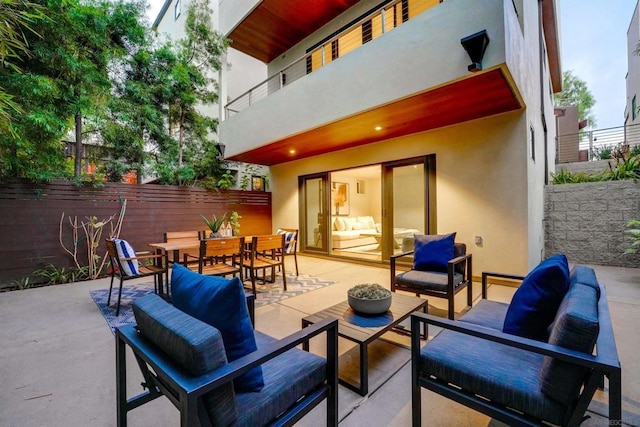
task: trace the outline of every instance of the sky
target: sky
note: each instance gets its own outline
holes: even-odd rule
[[[573,70],[574,74],[586,83],[596,102],[593,109],[597,124],[593,129],[603,129],[622,126],[624,122],[624,112],[626,101],[627,46],[626,34],[636,5],[637,0],[557,0],[559,5],[561,61],[562,70]]]
[[[624,112],[626,100],[627,46],[626,35],[637,0],[556,0],[559,8],[560,21],[561,65],[563,70],[573,70],[575,75],[585,81],[596,102],[593,109],[597,124],[593,129],[603,129],[622,126],[624,122]],[[150,5],[148,16],[151,23],[155,20],[165,0],[148,0]]]

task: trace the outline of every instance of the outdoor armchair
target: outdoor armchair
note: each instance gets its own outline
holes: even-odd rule
[[[227,364],[225,347],[218,329],[192,317],[154,295],[150,295],[139,303],[144,314],[137,313],[138,326],[128,325],[116,329],[117,426],[126,427],[128,412],[161,396],[166,396],[179,411],[182,426],[241,425],[293,425],[326,398],[326,425],[335,427],[338,423],[337,350],[337,319],[327,319],[279,340],[256,331],[257,350]],[[142,372],[144,393],[131,398],[127,398],[127,345],[131,349]],[[239,389],[235,381],[250,370],[260,366],[264,377],[264,386],[258,391],[247,392]],[[295,347],[322,333],[326,336],[326,358],[306,352]]]
[[[407,251],[390,257],[391,291],[395,292],[399,290],[433,297],[448,299],[448,318],[454,320],[454,296],[467,287],[467,305],[472,306],[472,255],[466,253],[466,245],[462,243],[455,243],[450,239],[453,246],[452,257],[440,257],[442,261],[439,269],[432,263],[425,268],[416,263],[415,250]],[[411,269],[397,274],[398,259],[414,254],[414,261]],[[437,236],[422,236],[430,239]],[[417,240],[422,235],[416,235]]]

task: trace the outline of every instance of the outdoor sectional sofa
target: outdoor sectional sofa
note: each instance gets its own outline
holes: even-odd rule
[[[621,425],[621,371],[610,318],[605,288],[598,283],[593,269],[576,265],[569,274],[567,267],[568,288],[547,331],[549,335],[547,342],[502,332],[510,305],[487,300],[487,281],[490,276],[522,280],[519,276],[483,272],[482,283],[482,300],[457,322],[422,314],[412,314],[412,410],[414,427],[421,424],[421,386],[510,425],[540,425],[543,421],[551,424],[576,426],[580,424],[596,389],[604,384],[604,377],[608,377],[609,425]],[[445,329],[420,349],[420,326],[425,323]]]

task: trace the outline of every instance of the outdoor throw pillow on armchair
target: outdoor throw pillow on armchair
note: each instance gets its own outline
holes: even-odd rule
[[[430,271],[447,272],[448,261],[454,258],[454,244],[456,232],[444,235],[415,235],[414,240],[414,269],[421,271]]]
[[[558,308],[569,288],[570,278],[568,263],[565,255],[560,254],[548,258],[544,260],[526,276],[512,298],[504,320],[503,332],[524,337],[546,342],[548,338],[548,327],[554,321]]]
[[[171,283],[173,303],[175,307],[196,318],[214,327],[220,331],[224,343],[227,359],[231,362],[257,350],[256,342],[246,303],[246,299],[242,284],[237,277],[229,279],[222,277],[201,275],[193,272],[179,264],[174,264]],[[234,381],[234,387],[239,391],[260,391],[264,385],[261,366],[257,366],[241,376]]]

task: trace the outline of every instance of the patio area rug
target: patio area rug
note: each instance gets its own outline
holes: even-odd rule
[[[128,324],[134,324],[135,320],[132,309],[132,303],[136,299],[154,292],[153,282],[123,286],[119,316],[115,316],[118,289],[115,283],[111,299],[111,306],[106,306],[109,289],[102,289],[88,292],[101,312],[111,330],[115,335],[115,327]],[[336,283],[335,281],[322,279],[306,275],[295,276],[287,273],[287,292],[283,290],[281,277],[277,278],[275,283],[260,284],[259,280],[256,284],[256,308],[283,300]],[[251,282],[247,280],[244,284],[246,291],[251,289]]]

